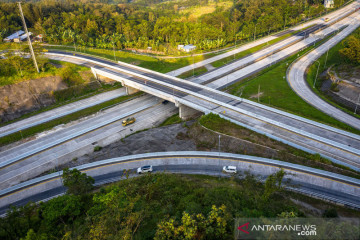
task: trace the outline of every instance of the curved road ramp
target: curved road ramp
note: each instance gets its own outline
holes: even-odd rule
[[[199,152],[171,152],[151,153],[127,156],[100,161],[75,167],[95,179],[95,185],[100,185],[124,179],[123,170],[131,170],[134,177],[137,168],[146,165],[152,165],[154,172],[179,173],[192,174],[201,174],[217,176],[230,176],[222,172],[223,166],[231,165],[237,167],[239,177],[243,176],[247,172],[257,176],[263,181],[268,175],[275,173],[281,169],[285,170],[284,186],[288,189],[345,206],[360,209],[360,180],[329,172],[299,165],[275,160],[251,156],[226,153],[206,152]],[[0,214],[5,214],[10,205],[14,205],[19,206],[24,205],[30,201],[34,202],[45,201],[54,197],[64,194],[66,190],[63,186],[61,178],[62,171],[33,179],[0,191]]]

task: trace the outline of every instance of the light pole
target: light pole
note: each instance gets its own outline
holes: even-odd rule
[[[218,148],[219,156],[220,154],[220,143],[221,135],[219,135],[219,139]]]
[[[30,37],[26,24],[22,9],[21,4],[21,2],[18,2],[18,6],[20,11],[21,18],[23,23],[24,29],[27,35],[28,42],[31,55],[37,72],[39,73],[40,72],[38,66],[35,55],[30,38]]]
[[[315,61],[319,64],[318,65],[316,76],[314,81],[313,88],[315,88],[315,86],[318,75],[320,64],[320,62],[319,61]]]
[[[256,31],[256,27],[258,23],[255,24],[254,36],[254,40],[255,42]]]
[[[327,46],[327,51],[326,58],[324,66],[325,69],[326,67],[326,66],[328,58],[329,46]]]
[[[114,41],[113,44],[113,49],[114,59],[116,63],[115,47],[114,43]]]
[[[356,105],[355,109],[354,114],[356,114],[359,103],[360,99],[360,93],[356,104]]]
[[[194,56],[192,52],[193,64],[193,78],[194,76],[194,66],[195,68],[194,63]]]

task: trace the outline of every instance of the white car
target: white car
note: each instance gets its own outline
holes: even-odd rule
[[[151,172],[153,171],[153,167],[150,165],[148,166],[144,166],[140,167],[137,169],[137,173],[140,174],[144,173]]]
[[[223,169],[224,172],[227,173],[236,173],[237,172],[236,167],[237,166],[224,166]]]

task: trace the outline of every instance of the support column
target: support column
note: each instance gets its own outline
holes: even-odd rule
[[[126,94],[129,95],[131,95],[135,93],[139,92],[139,90],[135,88],[127,86],[125,86],[126,90]]]
[[[193,117],[195,117],[202,114],[202,113],[197,110],[191,108],[187,106],[180,104],[179,105],[179,117],[183,120],[187,120]]]

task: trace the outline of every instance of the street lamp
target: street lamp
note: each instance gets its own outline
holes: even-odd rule
[[[356,104],[356,105],[355,109],[354,114],[356,114],[359,103],[360,99],[360,93]]]
[[[327,51],[326,58],[324,66],[325,69],[326,67],[326,66],[328,58],[329,46],[327,46]]]
[[[220,143],[221,135],[219,135],[219,139],[218,150],[220,156]]]
[[[318,61],[316,61],[318,64],[317,72],[313,86],[314,89],[315,87],[315,86],[318,75],[320,64],[320,62]]]
[[[255,24],[254,36],[254,40],[255,42],[256,31],[256,27],[258,23]]]

